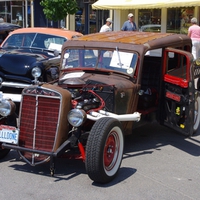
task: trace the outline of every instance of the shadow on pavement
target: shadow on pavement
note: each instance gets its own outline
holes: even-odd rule
[[[152,154],[156,150],[162,150],[163,146],[170,145],[183,151],[193,156],[200,156],[200,131],[196,133],[193,137],[186,137],[169,128],[160,125],[156,123],[151,123],[133,130],[133,134],[125,136],[125,144],[123,160],[131,157],[138,156],[146,154]],[[56,170],[53,179],[54,182],[73,179],[81,174],[86,174],[85,163],[81,160],[76,160],[64,158],[56,158]],[[9,168],[10,167],[17,171],[28,173],[32,173],[36,175],[48,176],[51,177],[50,172],[50,163],[47,163],[33,167],[21,160],[18,153],[16,151],[12,150],[7,157],[1,160],[1,162],[10,162]],[[115,179],[107,184],[100,184],[92,183],[92,185],[102,187],[109,187],[119,183],[132,176],[137,170],[133,168],[121,167]]]
[[[126,136],[125,137],[125,142],[124,159],[125,159],[131,156],[137,156],[145,154],[149,154],[153,153],[154,150],[160,150],[163,146],[170,145],[183,151],[193,156],[200,156],[200,131],[198,131],[195,135],[191,137],[187,137],[167,127],[162,126],[156,123],[151,123],[144,126],[137,128],[133,130],[133,134]]]

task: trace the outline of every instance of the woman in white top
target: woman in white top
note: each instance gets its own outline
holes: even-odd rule
[[[192,40],[192,52],[194,59],[196,59],[200,57],[200,26],[197,25],[197,20],[194,16],[191,20],[192,25],[189,27],[188,31],[188,35]]]

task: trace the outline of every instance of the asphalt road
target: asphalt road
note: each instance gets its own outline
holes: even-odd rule
[[[0,163],[1,167],[0,176],[0,200],[54,200],[58,199],[63,200],[116,200],[187,200],[200,199],[200,130],[191,138],[187,138],[168,128],[160,126],[155,123],[135,129],[133,134],[125,138],[125,149],[123,161],[117,177],[111,183],[103,185],[96,184],[91,181],[85,172],[84,163],[79,160],[73,161],[61,158],[58,159],[56,165],[56,173],[54,177],[49,176],[49,164],[33,167],[21,161],[17,153],[13,151]]]

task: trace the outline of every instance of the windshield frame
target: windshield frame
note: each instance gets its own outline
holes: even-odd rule
[[[108,71],[119,72],[127,75],[133,77],[134,74],[139,60],[139,56],[137,52],[136,51],[124,50],[119,50],[118,46],[114,49],[109,48],[75,48],[71,47],[63,50],[62,54],[61,67],[62,70],[71,69],[75,69],[79,68],[84,69],[88,69]]]

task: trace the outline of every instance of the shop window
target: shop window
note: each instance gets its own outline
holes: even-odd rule
[[[75,30],[79,32],[84,33],[84,21],[83,8],[80,8],[75,15]]]
[[[3,2],[0,2],[0,18],[3,18],[5,22],[9,22],[10,24],[11,20],[11,15],[10,6],[10,2],[5,2],[7,1]]]
[[[161,9],[139,9],[139,17],[138,26],[140,30],[140,31],[151,32],[160,32],[161,30]]]
[[[91,4],[87,5],[88,7],[88,9],[85,9],[85,4],[84,4],[80,1],[76,2],[78,3],[79,9],[75,15],[75,30],[84,34],[91,33],[99,32],[96,29],[96,10],[92,10]],[[86,25],[85,20],[88,20],[90,24]]]
[[[194,7],[191,7],[187,8],[169,8],[167,11],[167,32],[172,33],[179,33],[186,34],[188,33],[188,29],[191,24],[190,23],[191,18],[194,17]]]

